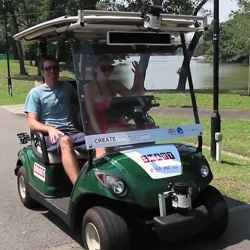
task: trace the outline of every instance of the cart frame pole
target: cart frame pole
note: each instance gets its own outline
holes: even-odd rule
[[[220,36],[219,15],[219,0],[214,0],[214,24],[213,41],[214,51],[213,72],[213,112],[211,118],[211,156],[214,161],[216,158],[216,148],[215,133],[222,131],[221,130],[221,121],[219,111],[219,44]]]

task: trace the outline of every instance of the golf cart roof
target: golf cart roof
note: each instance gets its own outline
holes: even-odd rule
[[[78,16],[64,16],[38,24],[14,35],[15,40],[25,39],[26,40],[40,40],[50,38],[57,38],[64,35],[69,32],[79,33],[88,39],[93,39],[95,36],[102,35],[108,31],[118,31],[137,32],[139,31],[144,32],[149,30],[145,26],[145,19],[140,12],[136,12],[101,11],[91,10],[78,10]],[[201,31],[207,26],[207,18],[205,17],[182,15],[159,14],[161,18],[160,29],[156,32],[175,33],[183,32],[182,33]]]

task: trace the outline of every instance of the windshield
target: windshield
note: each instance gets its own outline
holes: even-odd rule
[[[139,52],[130,50],[113,48],[113,54],[110,51],[97,49],[92,43],[84,42],[74,44],[73,51],[74,65],[79,95],[81,98],[83,123],[85,124],[85,132],[89,135],[95,135],[106,134],[105,139],[99,137],[99,144],[104,142],[103,146],[107,146],[107,141],[111,145],[135,143],[147,142],[172,137],[176,135],[182,136],[191,135],[189,131],[195,131],[195,135],[200,135],[201,131],[201,127],[180,127],[161,131],[152,114],[156,107],[158,107],[158,102],[154,96],[152,91],[159,89],[176,88],[177,82],[175,84],[169,81],[169,75],[175,75],[178,80],[178,69],[177,64],[175,69],[168,70],[168,63],[171,63],[171,56],[165,51],[158,51],[155,49],[149,53],[146,49]],[[113,138],[113,133],[118,133],[119,137],[119,143],[117,137]],[[180,65],[182,60],[180,57]]]

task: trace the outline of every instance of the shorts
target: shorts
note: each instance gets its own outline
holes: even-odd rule
[[[85,133],[81,132],[64,132],[65,134],[66,135],[70,137],[74,145],[74,147],[81,149],[85,149],[86,148],[85,143]],[[49,136],[45,136],[45,140],[47,148],[47,151],[50,152],[55,151],[59,151],[59,144],[58,142],[53,144],[50,141]]]

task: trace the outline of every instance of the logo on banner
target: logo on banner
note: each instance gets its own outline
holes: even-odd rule
[[[34,176],[35,176],[42,181],[45,182],[46,170],[46,168],[39,164],[35,162],[33,168],[33,172]]]
[[[153,179],[160,179],[170,177],[177,176],[182,174],[182,166],[179,153],[177,149],[174,145],[162,145],[160,146],[155,146],[135,149],[122,151],[127,157],[133,160]]]
[[[173,153],[169,152],[162,152],[160,153],[156,153],[152,154],[142,155],[141,158],[142,159],[144,163],[156,162],[159,161],[168,160],[173,159],[171,160],[175,159],[175,155],[174,157]]]
[[[176,129],[174,128],[169,128],[168,130],[168,134],[172,135],[176,135]]]
[[[183,134],[184,132],[182,128],[181,127],[177,127],[176,131],[177,131],[178,134]]]

